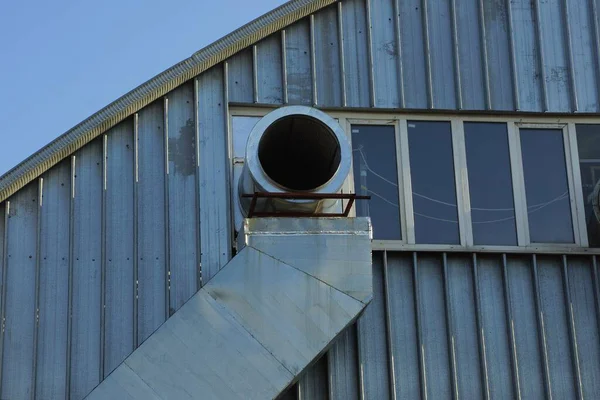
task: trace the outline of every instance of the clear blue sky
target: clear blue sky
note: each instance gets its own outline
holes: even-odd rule
[[[0,5],[0,176],[30,155],[81,121],[127,92],[200,49],[257,17],[286,2],[286,0],[118,0],[86,1],[78,0],[23,1],[2,1]]]

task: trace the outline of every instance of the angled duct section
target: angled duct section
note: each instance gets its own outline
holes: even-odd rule
[[[88,399],[271,399],[277,397],[299,379],[305,369],[327,350],[338,335],[358,318],[372,297],[371,248],[371,227],[369,218],[281,217],[287,210],[320,213],[333,205],[321,200],[299,200],[283,199],[252,205],[274,212],[274,217],[245,219],[243,228],[238,237],[238,254],[90,394]],[[350,149],[345,137],[339,135],[335,122],[313,109],[291,107],[274,111],[260,130],[250,135],[246,160],[257,163],[246,172],[240,187],[247,193],[262,191],[286,193],[290,187],[312,193],[334,193],[338,191],[350,168]],[[292,167],[281,165],[292,156],[302,163],[302,157],[311,157],[311,148],[319,168],[308,177]],[[270,154],[276,151],[286,153],[286,157]],[[293,136],[303,137],[299,143]]]

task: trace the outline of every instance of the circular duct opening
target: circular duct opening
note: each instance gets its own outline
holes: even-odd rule
[[[258,148],[258,157],[263,170],[272,181],[284,189],[299,191],[307,191],[317,189],[331,180],[340,166],[341,158],[340,144],[332,130],[324,123],[314,118],[303,115],[288,115],[274,122],[266,129],[260,140]]]

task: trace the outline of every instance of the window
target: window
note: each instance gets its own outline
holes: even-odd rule
[[[576,127],[581,179],[586,222],[589,245],[595,247],[600,247],[600,225],[597,220],[600,216],[600,209],[598,206],[598,190],[600,179],[600,125],[577,125]]]
[[[402,238],[401,232],[396,150],[395,139],[395,126],[353,125],[352,131],[353,165],[355,190],[357,194],[372,196],[370,201],[359,201],[356,205],[356,216],[370,216],[372,222],[374,239],[387,240],[398,240]]]
[[[460,244],[456,189],[455,184],[451,126],[450,122],[425,121],[408,121],[408,135],[412,184],[412,191],[415,225],[415,243],[440,244]]]
[[[520,129],[523,170],[525,183],[530,239],[531,243],[574,243],[573,223],[571,212],[568,179],[562,129],[529,129]]]
[[[502,123],[466,122],[464,126],[468,177],[470,198],[473,235],[473,241],[475,245],[517,245],[516,225],[508,140],[507,125]]]

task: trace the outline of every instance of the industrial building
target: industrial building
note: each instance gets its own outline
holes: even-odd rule
[[[600,399],[600,292],[598,272],[600,237],[600,24],[596,0],[292,0],[201,50],[102,109],[0,177],[0,399],[157,398],[416,399]],[[338,179],[332,213],[351,205],[350,216],[249,217],[246,190],[271,192],[253,175],[249,190],[244,177],[260,164],[276,191],[325,192]],[[305,137],[295,145],[315,142],[339,168],[329,174],[296,156],[295,147],[267,136],[269,132],[320,133]],[[295,172],[293,185],[283,185],[276,174]],[[304,130],[293,119],[309,120]],[[336,141],[326,144],[326,133],[334,134]]]

